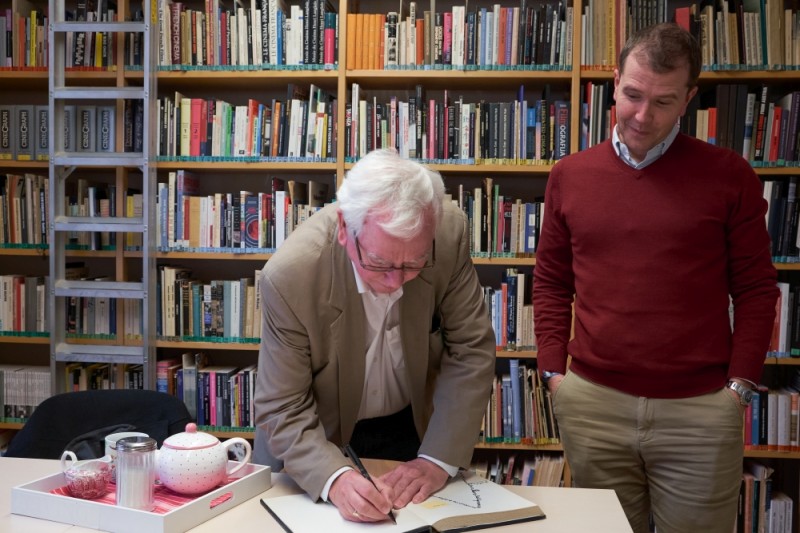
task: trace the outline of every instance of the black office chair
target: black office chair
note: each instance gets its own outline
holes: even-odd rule
[[[13,438],[5,455],[11,457],[59,459],[66,448],[73,451],[80,460],[104,456],[104,437],[109,434],[122,431],[141,431],[157,440],[159,447],[168,436],[184,431],[186,426],[192,419],[183,401],[176,397],[164,393],[147,390],[94,390],[64,393],[52,396],[39,405],[23,427]]]

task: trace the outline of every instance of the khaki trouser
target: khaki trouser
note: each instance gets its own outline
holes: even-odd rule
[[[554,409],[575,487],[615,489],[634,533],[648,533],[649,514],[652,510],[658,533],[730,533],[733,529],[742,474],[743,445],[741,410],[735,399],[724,389],[701,396],[682,399],[656,399],[632,396],[588,381],[570,371],[555,392]]]

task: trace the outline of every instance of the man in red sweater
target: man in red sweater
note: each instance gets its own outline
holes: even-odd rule
[[[746,160],[737,154],[679,133],[678,122],[696,91],[702,58],[695,39],[675,24],[659,24],[635,34],[622,49],[614,77],[618,121],[611,140],[561,160],[551,172],[546,192],[545,213],[534,278],[534,301],[539,369],[554,399],[555,413],[576,486],[615,489],[635,533],[647,532],[651,512],[659,533],[731,532],[735,519],[742,468],[742,414],[761,373],[772,330],[778,293],[765,222],[767,205],[762,196],[762,185]],[[574,303],[574,338],[570,339]],[[733,326],[729,314],[730,301],[734,311]],[[567,353],[572,359],[567,372]]]

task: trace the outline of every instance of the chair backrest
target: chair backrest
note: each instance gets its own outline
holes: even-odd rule
[[[193,421],[183,401],[169,394],[147,390],[127,390],[95,390],[63,393],[50,397],[38,406],[21,430],[17,433],[9,444],[6,456],[17,457],[58,459],[67,446],[78,448],[73,450],[80,459],[103,456],[103,438],[108,434],[120,431],[142,431],[158,441],[159,448],[168,436],[185,430],[186,424]]]

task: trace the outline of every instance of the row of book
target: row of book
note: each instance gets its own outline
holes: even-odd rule
[[[508,195],[501,194],[500,185],[496,184],[494,178],[485,177],[480,186],[472,188],[459,184],[452,199],[455,203],[467,216],[471,238],[470,251],[474,257],[518,257],[531,256],[536,251],[544,210],[544,203],[540,201],[526,202]]]
[[[229,67],[256,67],[263,68],[304,65],[336,66],[338,54],[338,16],[330,0],[305,0],[298,5],[289,5],[283,0],[260,0],[251,2],[249,6],[242,3],[230,10],[217,0],[212,0],[205,3],[205,9],[193,9],[184,2],[161,2],[159,6],[159,65]]]
[[[49,331],[46,300],[49,280],[47,276],[34,276],[19,274],[0,274],[0,331],[23,333],[44,333]]]
[[[795,501],[791,497],[777,487],[772,477],[774,470],[771,466],[755,461],[747,460],[744,466],[738,501],[737,518],[734,533],[751,533],[755,532],[774,533],[793,533]],[[791,493],[796,495],[796,487],[786,487]]]
[[[96,363],[76,363],[67,363],[63,368],[66,392],[75,392],[89,390],[128,389],[144,389],[144,368],[142,364]]]
[[[437,161],[525,164],[559,159],[571,152],[570,111],[569,101],[550,98],[547,86],[540,98],[527,103],[523,86],[514,102],[468,102],[461,96],[455,101],[446,89],[440,99],[427,97],[421,84],[405,102],[392,95],[387,102],[363,95],[359,84],[353,84],[345,120],[346,157],[355,159],[376,148],[395,148],[405,157]],[[180,94],[159,100],[159,154],[166,158],[294,158],[299,161],[332,160],[337,144],[337,100],[312,83],[308,90],[290,83],[286,100],[274,99],[266,103],[250,98],[246,105],[234,105],[219,99],[187,98]],[[680,125],[683,132],[714,144],[732,149],[757,166],[796,166],[800,161],[800,91],[781,92],[766,84],[756,88],[743,84],[721,84],[693,99]],[[43,161],[48,159],[48,107],[44,105],[0,105],[0,160]],[[115,151],[116,111],[114,106],[66,105],[65,110],[65,151]],[[616,118],[612,84],[589,82],[582,85],[580,149],[586,149],[610,137]],[[142,149],[142,108],[136,101],[125,101],[122,151],[133,152]]]
[[[436,68],[508,68],[540,66],[556,69],[570,67],[572,63],[572,46],[573,8],[560,1],[543,2],[533,7],[524,0],[518,6],[502,6],[498,3],[488,7],[470,9],[465,5],[455,5],[444,11],[418,10],[417,2],[411,1],[405,7],[401,1],[401,10],[375,14],[347,13],[347,69]]]
[[[50,367],[46,366],[3,364],[0,368],[0,401],[2,408],[0,415],[8,419],[15,419],[28,418],[39,404],[51,395]]]
[[[768,205],[766,216],[766,222],[771,241],[771,251],[774,262],[782,263],[800,261],[800,238],[798,234],[798,215],[798,176],[791,176],[787,178],[765,180],[763,185],[763,196]]]
[[[638,0],[593,0],[584,4],[581,16],[582,47],[580,64],[608,69],[615,65],[620,51],[628,37],[640,29],[657,23],[674,21],[693,34],[701,46],[703,67],[708,70],[791,69],[800,67],[800,25],[797,6],[778,2],[748,2],[741,0],[700,1],[671,9],[667,2],[653,2]]]
[[[49,157],[49,105],[22,105],[0,104],[0,161],[16,160],[21,161],[47,161]],[[116,106],[86,104],[82,105],[66,104],[64,108],[63,118],[64,124],[64,144],[63,148],[65,152],[113,152],[117,150],[116,130],[117,126],[117,117]],[[143,124],[141,101],[126,100],[124,110],[123,144],[120,150],[128,152],[142,151]]]
[[[469,163],[479,162],[507,164],[522,164],[560,159],[570,153],[570,101],[552,97],[548,86],[542,91],[541,98],[535,98],[530,102],[526,99],[524,86],[520,86],[516,100],[503,102],[468,102],[461,96],[453,98],[450,90],[444,90],[440,98],[427,97],[423,85],[417,85],[413,94],[405,101],[392,95],[387,101],[379,101],[378,96],[369,97],[363,93],[359,84],[353,83],[350,100],[345,106],[345,129],[346,157],[356,159],[377,148],[394,148],[404,157],[438,161],[442,160]]]
[[[219,99],[187,98],[178,91],[173,97],[159,99],[159,156],[170,157],[256,158],[287,157],[302,160],[326,160],[335,156],[336,144],[336,126],[337,100],[313,83],[308,89],[289,83],[286,100],[274,99],[263,102],[250,98],[244,105],[235,105]]]
[[[532,276],[515,267],[509,267],[502,273],[502,280],[499,287],[483,287],[484,301],[491,319],[496,341],[496,350],[511,351],[536,350],[536,339],[533,324],[532,283]]]
[[[508,372],[494,378],[491,397],[488,403],[482,425],[482,437],[484,442],[539,444],[560,444],[560,438],[549,392],[540,380],[534,367],[530,367],[518,359],[508,359]]]
[[[64,299],[66,322],[65,326],[67,335],[92,337],[105,336],[115,336],[117,332],[117,322],[118,300],[110,297],[94,297],[72,296]],[[83,262],[76,261],[64,263],[64,279],[76,280],[112,281],[113,277],[105,275],[100,276],[90,275],[88,266]]]
[[[0,161],[14,160],[27,161],[45,161],[49,159],[48,117],[49,109],[47,105],[22,105],[0,104]],[[93,126],[91,131],[95,132],[97,128]]]
[[[800,91],[785,92],[765,84],[755,87],[744,84],[718,84],[713,89],[703,90],[690,102],[686,113],[681,119],[681,131],[715,145],[731,149],[740,154],[754,166],[797,166],[800,161]],[[582,150],[608,139],[616,123],[616,108],[613,101],[613,88],[610,82],[588,82],[582,85],[580,146]]]
[[[219,427],[250,428],[254,427],[254,394],[257,377],[257,365],[250,365],[240,368],[235,366],[210,364],[206,353],[200,352],[185,352],[179,357],[165,359],[156,363],[156,382],[157,390],[176,396],[184,401],[191,415],[199,425]]]
[[[157,335],[163,338],[193,338],[197,339],[212,338],[238,339],[255,343],[260,336],[261,316],[260,302],[256,282],[261,276],[260,270],[255,271],[254,277],[231,280],[214,280],[205,282],[200,280],[191,279],[191,270],[184,267],[165,265],[159,265],[158,272]]]
[[[46,69],[49,64],[49,39],[48,30],[49,18],[47,8],[40,9],[25,2],[20,10],[14,11],[10,8],[0,10],[0,67]],[[65,68],[78,68],[107,69],[115,65],[116,41],[111,33],[105,32],[67,32],[65,42]],[[79,0],[75,5],[75,9],[65,9],[64,16],[66,21],[104,22],[117,20],[115,5],[104,1],[98,2],[96,6],[91,0]]]
[[[786,377],[783,386],[775,386],[759,385],[751,403],[746,410],[744,422],[744,435],[745,449],[790,452],[800,451],[800,394],[800,372],[794,371]]]
[[[234,193],[222,193],[200,194],[200,181],[196,175],[183,170],[170,172],[168,183],[159,183],[157,201],[157,229],[160,239],[159,250],[188,249],[209,251],[220,250],[245,253],[253,251],[275,250],[297,226],[330,201],[328,184],[322,181],[310,179],[306,181],[273,177],[269,179],[270,192],[239,191]]]
[[[798,9],[790,4],[769,1],[761,3],[745,2],[741,0],[723,0],[718,3],[705,1],[677,9],[675,15],[688,30],[692,32],[701,44],[704,65],[715,65],[745,68],[797,68],[800,64],[800,26],[797,21]]]
[[[557,487],[563,486],[563,478],[565,458],[561,453],[538,453],[530,455],[520,456],[513,454],[504,459],[498,454],[494,460],[485,459],[473,461],[469,468],[480,476],[499,484],[511,485]]]
[[[800,128],[800,91],[781,92],[764,84],[757,88],[742,84],[719,84],[712,92],[707,92],[694,100],[687,112],[685,130],[689,134],[716,145],[732,149],[756,165],[770,166],[797,165],[800,160],[800,139],[798,135]]]
[[[216,192],[202,195],[200,176],[184,170],[168,172],[167,181],[158,183],[156,206],[158,245],[162,251],[181,249],[244,251],[276,249],[297,226],[331,200],[330,184],[322,180],[270,178],[268,192],[239,191],[232,193]],[[542,202],[526,202],[503,194],[493,178],[484,178],[482,185],[471,190],[460,183],[452,199],[468,216],[472,236],[471,251],[474,256],[525,256],[535,253],[543,209]],[[34,174],[0,176],[0,244],[47,245],[48,179]],[[117,190],[114,185],[77,178],[68,182],[66,213],[71,216],[115,216]],[[74,232],[68,236],[68,247],[72,249],[116,249],[116,234],[107,232]],[[125,216],[141,215],[143,198],[139,191],[130,188],[124,195]],[[125,249],[135,249],[141,245],[141,235],[126,234]]]
[[[48,241],[47,236],[49,179],[40,175],[27,173],[23,175],[11,174],[0,174],[0,245],[5,244],[44,246]]]
[[[37,174],[27,173],[23,175],[9,174],[0,174],[0,245],[24,247],[46,248],[48,244],[47,226],[49,218],[49,178]],[[84,178],[75,178],[67,180],[64,211],[67,216],[96,217],[116,216],[116,186],[112,184],[96,183]],[[116,234],[108,232],[76,232],[67,234],[66,249],[87,250],[113,250],[116,246]],[[143,197],[137,189],[128,189],[123,198],[126,217],[141,216]],[[141,245],[141,234],[127,233],[124,246],[128,249],[138,249]]]

